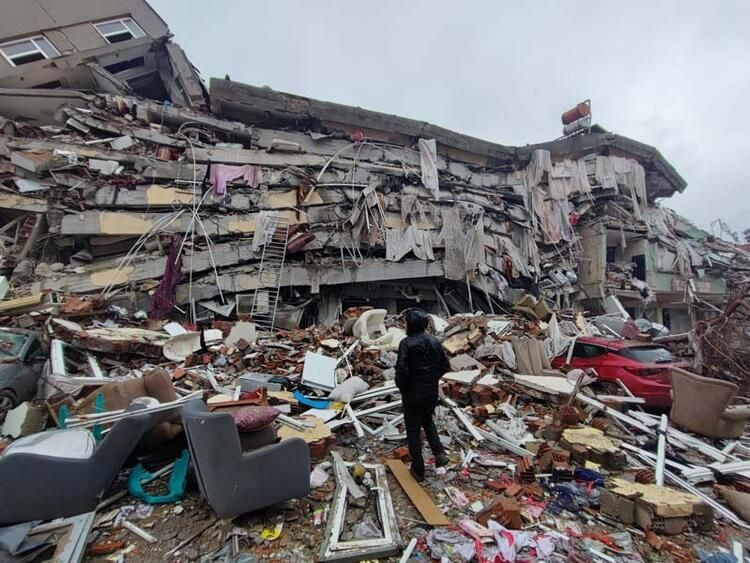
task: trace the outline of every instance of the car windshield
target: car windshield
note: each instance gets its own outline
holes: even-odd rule
[[[664,348],[651,346],[635,347],[630,347],[619,350],[618,354],[624,357],[643,363],[670,363],[675,361],[675,358],[670,351]]]
[[[0,358],[15,357],[19,355],[28,337],[25,335],[0,330]]]

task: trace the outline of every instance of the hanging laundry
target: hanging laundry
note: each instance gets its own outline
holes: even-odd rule
[[[437,154],[436,141],[433,139],[419,139],[418,144],[420,153],[421,173],[423,185],[432,192],[435,199],[438,198],[439,191],[437,165]]]
[[[246,185],[255,188],[259,187],[260,179],[260,170],[257,166],[251,165],[241,165],[211,164],[210,169],[210,179],[214,187],[216,195],[225,195],[227,183],[239,180],[243,180]]]

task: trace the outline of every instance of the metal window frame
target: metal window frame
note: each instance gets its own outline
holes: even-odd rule
[[[107,43],[112,44],[107,37],[117,34],[115,33],[106,34],[98,27],[106,24],[119,23],[132,35],[131,39],[147,36],[145,32],[137,22],[130,16],[125,16],[125,17],[96,22],[91,22],[92,25],[99,34]],[[134,29],[140,32],[140,36],[134,33]]]
[[[14,56],[16,58],[35,53],[40,53],[44,58],[48,60],[50,59],[42,48],[37,45],[37,40],[44,40],[52,49],[56,54],[56,56],[60,56],[61,54],[54,44],[44,35],[36,35],[34,36],[10,41],[0,44],[0,53],[7,62],[14,67],[19,67],[10,56],[5,53],[4,48],[10,46],[21,43],[29,42],[33,45],[34,49]]]
[[[345,541],[339,540],[343,527],[347,506],[348,489],[338,474],[339,464],[334,463],[334,468],[337,473],[337,486],[334,496],[332,508],[320,552],[320,561],[358,561],[362,559],[385,557],[398,553],[401,547],[401,538],[387,480],[385,466],[377,464],[362,464],[366,470],[371,471],[375,477],[375,486],[372,490],[378,491],[378,513],[383,526],[383,537],[379,538]],[[343,465],[348,469],[356,464],[344,461]]]

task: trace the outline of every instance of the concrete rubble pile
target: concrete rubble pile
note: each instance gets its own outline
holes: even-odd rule
[[[679,559],[696,560],[742,544],[748,534],[750,450],[746,437],[719,441],[685,431],[641,409],[642,401],[627,394],[609,395],[597,383],[594,371],[552,367],[577,339],[597,331],[584,316],[570,321],[520,308],[512,314],[462,314],[444,318],[433,315],[429,331],[437,335],[449,356],[452,371],[441,378],[442,400],[436,414],[440,437],[450,455],[450,465],[436,469],[428,456],[427,480],[420,485],[409,476],[400,394],[393,381],[396,350],[404,334],[398,318],[371,307],[348,308],[333,325],[260,333],[250,320],[218,321],[202,325],[148,319],[102,303],[86,312],[78,302],[68,319],[51,307],[9,319],[35,318],[51,353],[42,375],[43,398],[21,404],[6,415],[2,430],[6,453],[57,432],[91,431],[103,446],[120,421],[140,415],[126,406],[138,396],[153,420],[116,479],[82,523],[70,516],[59,522],[60,529],[77,524],[72,539],[58,539],[56,550],[78,541],[91,557],[108,555],[147,560],[168,556],[299,560],[399,560],[405,547],[412,557],[445,558],[450,561]],[[219,518],[213,495],[187,475],[177,493],[173,482],[182,458],[200,464],[200,452],[179,411],[201,396],[213,413],[231,412],[239,428],[242,408],[275,408],[274,436],[283,443],[302,439],[310,460],[305,462],[305,496],[236,518]],[[254,433],[234,430],[241,443],[218,441],[217,450],[225,457]],[[39,538],[49,525],[32,523],[24,533],[27,541]]]

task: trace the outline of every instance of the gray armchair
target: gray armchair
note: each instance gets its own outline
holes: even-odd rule
[[[242,453],[240,439],[232,415],[228,413],[209,412],[203,402],[198,399],[185,404],[182,412],[184,427],[200,490],[219,517],[228,518],[256,510],[293,498],[304,497],[309,491],[310,459],[308,447],[304,440],[296,438],[262,446],[247,453]]]
[[[97,446],[90,432],[82,429],[54,430],[30,435],[13,442],[0,456],[0,526],[32,520],[45,520],[76,515],[94,510],[104,494],[149,426],[151,418],[147,413],[123,419],[117,422]]]

